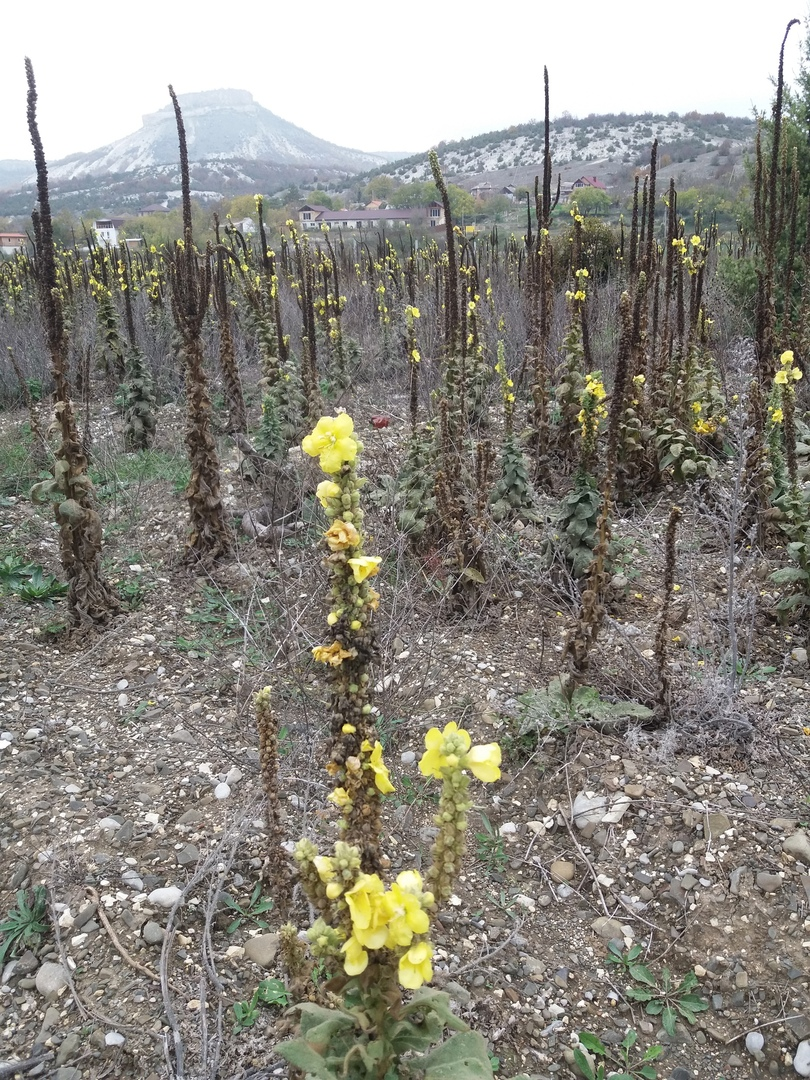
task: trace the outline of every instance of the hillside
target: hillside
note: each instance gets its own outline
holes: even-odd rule
[[[248,91],[229,89],[179,95],[186,131],[193,184],[197,197],[215,199],[258,190],[276,190],[292,183],[308,185],[322,176],[328,179],[385,164],[394,154],[364,152],[335,145],[292,124],[257,103]],[[74,155],[49,165],[52,199],[56,205],[81,210],[93,205],[124,209],[127,204],[170,199],[179,187],[178,146],[174,112],[171,104],[143,117],[143,126],[131,135],[93,151]],[[23,186],[0,197],[0,213],[17,214],[30,210],[34,188],[30,163],[21,171],[17,162],[8,162],[5,173],[0,165],[0,188],[6,175],[11,186],[24,181]]]
[[[565,180],[580,171],[593,172],[594,168],[607,166],[612,174],[629,174],[634,167],[648,163],[652,141],[659,140],[659,164],[664,167],[680,164],[687,166],[707,153],[725,158],[738,156],[754,138],[756,122],[748,118],[728,117],[721,113],[701,114],[692,112],[681,116],[677,114],[592,114],[582,120],[565,115],[551,124],[550,150],[555,171],[561,171]],[[440,143],[438,149],[445,176],[461,184],[466,179],[492,178],[521,184],[529,182],[542,164],[544,132],[542,122],[531,122],[465,139]],[[395,166],[376,169],[406,182],[429,179],[428,156],[421,154],[398,161]]]

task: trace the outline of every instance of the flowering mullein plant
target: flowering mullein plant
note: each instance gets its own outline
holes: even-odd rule
[[[306,934],[312,954],[336,974],[327,986],[340,1005],[328,1009],[311,1002],[300,1004],[299,1036],[276,1048],[285,1059],[311,1076],[392,1079],[401,1075],[400,1061],[407,1053],[409,1066],[427,1074],[432,1067],[450,1066],[461,1080],[492,1076],[486,1043],[451,1013],[448,996],[426,986],[433,976],[430,924],[439,900],[450,896],[463,851],[470,773],[486,783],[499,779],[501,755],[498,745],[472,746],[469,734],[452,723],[428,732],[420,771],[442,781],[436,836],[426,882],[415,868],[403,870],[389,886],[381,878],[379,801],[393,789],[374,727],[367,670],[376,650],[372,620],[380,598],[368,583],[378,572],[381,559],[364,553],[363,515],[355,466],[361,448],[351,419],[346,413],[322,418],[301,445],[329,476],[316,489],[329,525],[322,536],[332,577],[325,641],[312,649],[315,660],[325,665],[332,688],[332,720],[327,769],[335,785],[328,799],[340,810],[339,835],[331,855],[322,855],[311,841],[302,838],[294,849],[302,886],[318,916]],[[438,1046],[447,1026],[458,1033]],[[414,992],[407,1002],[403,990]]]

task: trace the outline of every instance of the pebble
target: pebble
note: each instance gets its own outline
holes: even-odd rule
[[[225,783],[232,789],[242,780],[243,776],[242,770],[237,766],[233,766],[228,772],[225,778]]]
[[[81,1046],[81,1038],[78,1033],[73,1032],[67,1035],[62,1042],[56,1055],[55,1062],[56,1066],[63,1065],[78,1052]]]
[[[676,855],[680,855],[684,852],[685,846],[682,841],[674,841],[671,846],[671,852]]]
[[[105,1034],[105,1043],[108,1047],[112,1046],[113,1047],[123,1046],[126,1040],[124,1035],[117,1031],[110,1031]]]
[[[126,870],[121,875],[121,882],[136,892],[142,892],[144,888],[143,881],[134,870]]]
[[[622,925],[617,919],[604,916],[600,916],[591,922],[591,928],[601,937],[606,940],[618,939],[622,939],[624,935],[624,931]]]
[[[103,831],[116,831],[122,824],[121,820],[113,817],[104,817],[99,823],[98,827]]]
[[[259,934],[249,939],[245,944],[245,957],[263,967],[270,967],[275,959],[278,949],[279,934],[272,933],[270,934]]]
[[[165,929],[153,920],[148,920],[143,926],[141,933],[143,940],[149,945],[161,945],[165,937]]]
[[[218,783],[214,789],[214,795],[217,800],[226,800],[231,794],[231,789],[227,783]]]
[[[68,984],[68,976],[67,972],[61,963],[45,962],[38,970],[35,983],[37,991],[46,998],[54,998],[60,990]]]
[[[797,1045],[793,1060],[793,1067],[795,1072],[799,1075],[805,1077],[810,1077],[810,1040],[804,1040]]]
[[[778,891],[783,886],[783,878],[778,874],[761,871],[756,875],[756,884],[763,892],[770,893]]]
[[[799,829],[784,840],[782,846],[782,850],[808,865],[810,865],[810,837],[806,830]]]
[[[182,895],[182,891],[177,886],[169,886],[156,889],[149,893],[148,898],[149,903],[167,909],[172,908]]]
[[[576,868],[574,863],[566,860],[555,860],[550,867],[550,873],[552,880],[558,883],[571,881],[574,877]]]
[[[187,844],[177,855],[177,861],[179,865],[184,866],[194,865],[199,861],[200,855],[199,849],[194,844]]]
[[[745,1040],[745,1045],[748,1052],[752,1054],[763,1049],[764,1043],[764,1035],[759,1031],[751,1031],[747,1033]]]
[[[402,763],[408,765],[413,764],[416,759],[416,753],[413,751],[406,751],[401,754],[401,759]]]

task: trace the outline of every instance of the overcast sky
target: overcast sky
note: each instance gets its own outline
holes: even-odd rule
[[[303,4],[244,1],[233,5],[169,0],[123,4],[106,0],[63,0],[29,8],[24,4],[8,5],[4,16],[0,90],[3,112],[1,158],[32,158],[25,116],[24,55],[31,57],[38,85],[40,128],[48,161],[103,146],[140,128],[142,115],[166,106],[170,81],[179,93],[221,88],[247,89],[265,108],[331,142],[364,150],[422,151],[442,139],[465,137],[543,116],[542,75],[544,63],[550,74],[552,116],[613,112],[719,111],[738,116],[769,108],[783,32],[790,18],[801,17],[804,24],[793,28],[786,53],[786,79],[795,76],[805,31],[807,0],[777,0],[744,6],[737,0],[680,0],[675,4],[621,0],[582,0],[561,4],[540,0],[402,0],[377,4],[315,0]]]

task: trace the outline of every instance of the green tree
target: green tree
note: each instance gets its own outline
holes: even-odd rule
[[[577,189],[574,193],[573,197],[581,214],[585,216],[603,216],[609,212],[612,202],[610,194],[598,188],[587,187]]]
[[[334,200],[325,191],[317,189],[307,194],[305,201],[310,204],[323,206],[329,209],[335,209]]]
[[[388,174],[381,174],[370,179],[363,189],[362,194],[362,201],[369,202],[377,199],[387,201],[391,200],[400,183]]]

